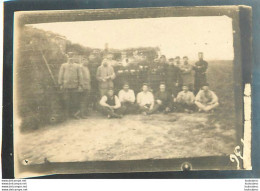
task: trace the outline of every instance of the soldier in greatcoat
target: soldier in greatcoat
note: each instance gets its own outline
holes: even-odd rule
[[[64,94],[65,110],[65,116],[68,117],[72,117],[77,118],[75,115],[79,108],[79,90],[82,89],[82,74],[80,66],[76,63],[74,62],[74,58],[71,56],[69,56],[67,63],[62,64],[60,68],[58,80],[58,83],[60,87]]]

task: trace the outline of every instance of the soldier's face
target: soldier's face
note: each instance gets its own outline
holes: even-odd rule
[[[203,59],[203,54],[201,53],[198,54],[199,59]]]
[[[114,92],[113,90],[109,90],[108,93],[109,96],[113,96]]]
[[[126,92],[127,91],[129,90],[129,86],[128,85],[124,85],[123,88]]]
[[[112,60],[113,59],[113,55],[111,54],[110,53],[107,57],[107,59]]]
[[[73,58],[69,58],[68,61],[69,63],[73,63]]]
[[[209,90],[209,87],[208,86],[204,86],[203,85],[202,90],[207,91]]]
[[[182,90],[186,92],[187,90],[188,92],[188,87],[186,86],[184,86],[183,85]]]
[[[145,92],[149,91],[148,90],[148,86],[144,85],[143,84],[142,90]]]
[[[89,60],[93,61],[95,58],[95,56],[94,55],[90,55],[89,58]]]
[[[174,65],[174,60],[170,60],[169,63],[169,65]]]
[[[160,91],[163,92],[164,92],[166,88],[165,89],[165,85],[160,85]]]
[[[188,62],[188,58],[183,58],[184,63],[187,63]]]
[[[83,64],[84,66],[88,66],[88,60],[83,60]]]
[[[160,60],[161,64],[162,63],[166,62],[166,58],[165,57],[161,57]]]

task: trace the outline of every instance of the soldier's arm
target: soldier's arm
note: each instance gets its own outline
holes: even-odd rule
[[[211,94],[212,92],[212,101],[210,102],[211,104],[216,103],[218,102],[218,98],[216,94],[212,91]]]
[[[201,92],[200,90],[195,97],[195,102],[200,102]]]
[[[197,63],[197,61],[193,66],[193,70],[197,71],[198,70]]]
[[[103,96],[100,101],[99,104],[102,106],[106,107],[110,107],[111,106],[106,103],[107,99],[107,97],[105,96]]]
[[[91,79],[90,72],[88,68],[86,68],[86,77],[89,82]]]
[[[141,100],[140,96],[141,96],[139,92],[137,95],[137,104],[140,105],[141,104]]]
[[[182,70],[183,71],[181,72],[185,74],[190,73],[191,70],[190,67],[188,68],[186,68]]]
[[[124,101],[121,89],[118,94],[119,101],[122,102]]]
[[[135,101],[135,95],[133,89],[131,92],[131,100],[130,100],[133,104]]]
[[[171,103],[171,97],[169,93],[167,93],[167,96],[166,103],[168,107]]]
[[[112,73],[110,77],[112,80],[115,79],[116,76],[114,70],[112,66],[111,69],[111,73]]]
[[[182,97],[182,96],[181,92],[179,92],[176,98],[176,101],[179,102],[181,101]]]
[[[96,79],[99,81],[103,81],[103,79],[101,78],[101,74],[100,70],[102,70],[98,67],[96,75]]]
[[[175,81],[179,84],[181,80],[182,76],[181,78],[181,72],[179,68],[178,67],[177,74],[177,81]],[[177,86],[178,86],[178,85],[177,84]]]
[[[87,77],[89,88],[90,90],[91,88],[91,77],[89,69],[87,69]]]
[[[112,108],[117,109],[121,107],[121,104],[117,96],[115,96],[115,106]]]
[[[78,76],[78,80],[79,84],[78,82],[79,87],[82,87],[83,83],[83,71],[81,70],[83,70],[82,66],[78,66],[77,69]]]
[[[186,71],[186,73],[190,73],[192,71],[193,67],[194,66],[190,65],[189,66]]]
[[[190,96],[190,103],[194,103],[195,99],[195,97],[193,93],[191,91]]]
[[[208,64],[205,60],[205,62],[201,69],[203,71],[201,72],[206,72],[208,67]]]
[[[152,102],[149,109],[152,110],[154,106],[154,102],[155,102],[153,94],[151,92],[151,100]]]
[[[159,96],[158,97],[158,93],[157,91],[154,95],[154,99],[157,100]]]

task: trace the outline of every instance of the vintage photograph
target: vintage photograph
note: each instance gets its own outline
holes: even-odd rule
[[[104,19],[81,21],[44,22],[24,23],[16,27],[14,76],[14,112],[15,158],[19,167],[57,163],[100,161],[119,161],[168,159],[219,156],[229,156],[237,145],[237,132],[236,121],[241,121],[236,111],[235,90],[236,78],[234,56],[234,36],[233,19],[227,16],[219,16],[161,17],[150,18]],[[231,161],[226,166],[233,165]]]

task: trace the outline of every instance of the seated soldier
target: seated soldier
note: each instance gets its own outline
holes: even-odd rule
[[[155,113],[157,111],[163,111],[165,113],[169,113],[170,111],[171,105],[170,107],[172,97],[171,96],[166,90],[165,84],[163,83],[160,84],[160,89],[155,95],[155,103],[153,109],[147,113],[150,114]]]
[[[138,93],[137,96],[137,103],[139,107],[139,110],[145,115],[147,115],[149,111],[150,112],[151,112],[154,106],[154,97],[152,93],[148,91],[148,86],[145,82],[142,87],[142,92]]]
[[[219,106],[218,99],[218,98],[214,92],[209,89],[209,84],[207,83],[205,83],[202,87],[200,91],[198,93],[195,99],[195,103],[200,111],[208,112],[210,111],[214,111],[215,108]]]
[[[136,112],[138,110],[138,106],[135,103],[135,95],[133,90],[131,89],[129,89],[129,87],[128,83],[124,83],[123,88],[124,89],[120,90],[118,95],[120,103],[122,108],[123,114],[128,114]]]
[[[120,108],[121,108],[121,104],[118,98],[114,93],[113,89],[109,89],[106,95],[102,96],[101,101],[100,99],[98,110],[109,118],[120,118],[122,117],[121,112],[122,112]]]
[[[193,112],[195,109],[194,100],[195,98],[193,92],[189,91],[189,89],[187,85],[183,85],[182,87],[182,91],[178,93],[176,100],[176,105],[177,111],[182,112],[184,112],[182,111],[190,113]]]

